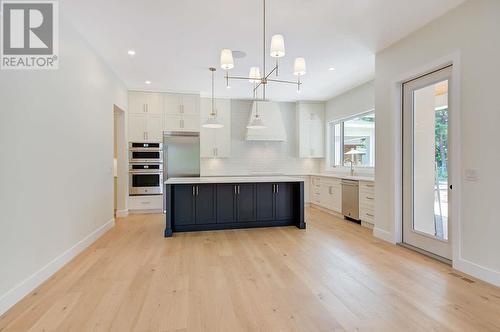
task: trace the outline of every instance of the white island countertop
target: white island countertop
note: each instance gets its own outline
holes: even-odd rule
[[[227,176],[225,177],[173,177],[168,179],[163,183],[168,184],[198,184],[221,183],[258,183],[281,182],[303,182],[305,180],[297,177],[285,176]]]

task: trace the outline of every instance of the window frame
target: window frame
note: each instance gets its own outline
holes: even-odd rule
[[[344,126],[345,122],[371,114],[375,114],[375,128],[376,126],[376,116],[375,109],[370,109],[372,110],[362,112],[357,114],[327,122],[327,141],[326,150],[327,154],[326,167],[329,170],[349,169],[349,167],[345,166],[344,163],[345,159],[343,153],[340,154],[340,160],[338,165],[335,164],[336,161],[331,159],[335,157],[335,142],[333,142],[333,151],[332,148],[332,138],[335,134],[334,127],[338,124],[340,124],[340,146],[342,150],[344,146]],[[355,168],[370,169],[375,169],[375,158],[373,158],[373,165],[367,166],[355,166]],[[376,152],[373,154],[376,155]]]

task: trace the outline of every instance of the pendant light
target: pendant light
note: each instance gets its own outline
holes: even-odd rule
[[[217,113],[215,105],[214,90],[214,73],[216,70],[213,66],[208,69],[211,71],[212,79],[212,85],[211,106],[211,114],[210,112],[209,117],[207,120],[201,127],[215,129],[223,128],[225,126],[217,120]]]

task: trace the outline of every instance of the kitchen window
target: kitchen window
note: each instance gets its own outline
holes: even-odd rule
[[[351,163],[356,167],[374,167],[375,163],[375,112],[371,111],[343,120],[330,122],[328,127],[329,133],[328,145],[329,157],[328,163],[331,168],[342,166],[350,167]]]

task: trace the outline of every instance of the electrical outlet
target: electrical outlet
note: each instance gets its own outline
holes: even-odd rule
[[[465,169],[465,179],[468,181],[477,182],[479,179],[478,170],[476,169]]]

